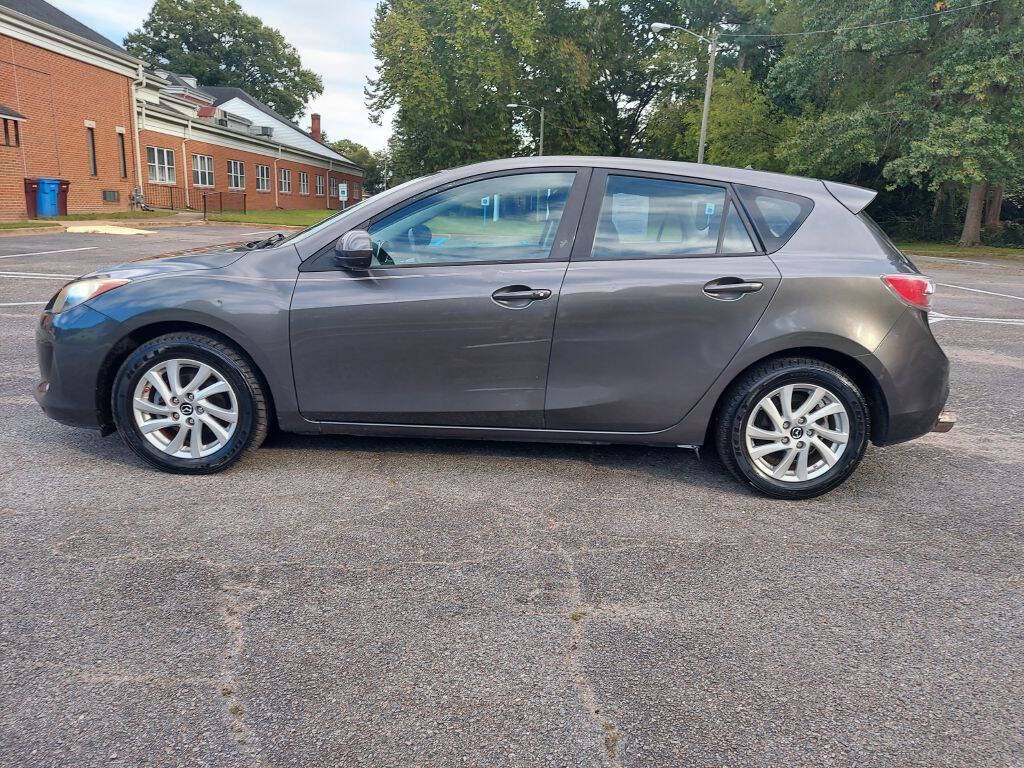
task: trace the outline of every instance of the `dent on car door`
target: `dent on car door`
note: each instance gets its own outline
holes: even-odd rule
[[[297,394],[301,412],[311,419],[343,422],[529,428],[542,427],[544,394],[556,304],[585,192],[585,178],[575,185],[577,170],[562,168],[500,175],[463,182],[409,200],[366,224],[375,253],[369,270],[355,271],[334,268],[328,252],[325,269],[300,273],[292,306],[292,345]]]
[[[727,185],[707,181],[601,170],[593,175],[581,225],[559,301],[548,382],[544,424],[550,429],[639,432],[659,431],[678,423],[716,379],[759,321],[781,277],[773,262],[757,248],[755,238]]]

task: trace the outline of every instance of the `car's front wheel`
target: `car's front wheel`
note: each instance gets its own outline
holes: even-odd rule
[[[864,455],[870,434],[870,412],[862,392],[842,371],[821,361],[804,358],[786,358],[769,361],[756,367],[732,386],[718,411],[716,446],[723,463],[740,479],[765,494],[784,499],[807,499],[823,494],[835,488],[850,476]]]
[[[139,346],[124,361],[115,379],[112,395],[112,409],[118,429],[126,443],[135,453],[157,468],[174,473],[203,474],[220,471],[237,461],[243,453],[260,445],[267,433],[268,419],[266,400],[261,384],[248,361],[232,346],[216,338],[197,333],[173,333],[156,338]]]

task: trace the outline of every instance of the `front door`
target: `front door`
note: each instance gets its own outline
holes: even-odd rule
[[[415,198],[362,225],[369,230],[375,253],[371,268],[358,272],[335,269],[300,272],[291,307],[291,342],[297,394],[301,413],[313,421],[525,428],[541,428],[548,362],[556,307],[586,187],[586,174],[572,169],[542,169],[470,180]]]
[[[704,394],[742,345],[765,310],[781,278],[772,260],[757,250],[726,184],[627,172],[595,171],[576,243],[559,301],[548,385],[545,423],[548,429],[653,433],[678,423]]]

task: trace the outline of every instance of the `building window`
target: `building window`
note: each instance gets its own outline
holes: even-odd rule
[[[307,172],[299,172],[299,191],[301,195],[309,195],[309,177]]]
[[[334,178],[330,178],[329,182],[330,192],[330,197],[338,198],[338,180]]]
[[[353,200],[357,201],[361,199],[360,196],[360,184],[354,182],[353,187]]]
[[[87,145],[89,162],[90,174],[92,176],[97,176],[98,174],[96,154],[95,135],[95,128],[91,127],[87,127]]]
[[[174,154],[173,150],[155,147],[147,147],[147,160],[149,181],[164,184],[176,184],[176,179]]]
[[[279,191],[282,193],[291,193],[291,181],[292,175],[290,169],[283,168],[279,170]]]
[[[324,177],[321,175],[316,175],[316,196],[324,196]]]
[[[245,189],[245,173],[243,161],[227,160],[228,183],[229,189]]]
[[[16,147],[20,146],[20,134],[18,121],[13,119],[3,118],[3,136],[5,145]]]
[[[270,191],[270,167],[267,165],[256,165],[256,187],[258,191]]]
[[[198,186],[210,187],[214,186],[213,158],[211,156],[197,155],[192,155],[193,185]]]
[[[119,159],[120,164],[121,178],[124,179],[128,178],[126,142],[124,133],[118,133]]]

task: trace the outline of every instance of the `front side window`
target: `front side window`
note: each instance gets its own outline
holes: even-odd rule
[[[245,171],[243,161],[228,160],[227,164],[229,188],[234,189],[245,189]]]
[[[462,185],[422,198],[375,222],[369,229],[374,248],[374,264],[379,266],[538,260],[548,258],[562,214],[575,177],[573,172],[551,172],[494,177]]]
[[[267,165],[257,165],[256,168],[257,173],[256,180],[256,187],[258,191],[270,191],[270,167]]]
[[[635,259],[717,254],[727,196],[726,188],[689,182],[634,176],[608,175],[592,253],[594,259]]]
[[[324,177],[321,175],[316,175],[316,196],[324,196]]]
[[[192,159],[193,182],[194,186],[199,186],[210,187],[214,186],[213,158],[211,156],[197,155],[193,154]]]
[[[299,191],[301,195],[309,195],[309,177],[307,172],[299,172]]]
[[[282,168],[283,169],[279,169],[279,191],[282,193],[291,193],[291,181],[292,177],[291,170]]]
[[[172,184],[176,183],[174,155],[173,150],[156,147],[147,147],[147,154],[148,176],[150,182]]]

